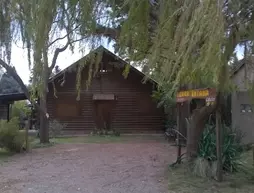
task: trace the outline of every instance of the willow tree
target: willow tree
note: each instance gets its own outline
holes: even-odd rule
[[[156,69],[154,76],[162,88],[169,99],[174,98],[177,91],[183,87],[191,88],[195,88],[203,86],[216,88],[218,93],[218,100],[224,92],[229,91],[230,87],[228,64],[234,54],[236,47],[244,41],[253,41],[253,34],[254,14],[253,1],[246,1],[242,2],[238,1],[206,0],[203,1],[197,0],[188,1],[160,0],[149,1],[145,0],[135,0],[131,1],[127,1],[125,6],[129,6],[128,16],[122,26],[120,37],[120,49],[124,52],[128,52],[131,60],[135,60],[141,58],[147,58],[147,65],[151,70]],[[190,157],[196,155],[200,136],[203,131],[205,122],[211,112],[218,106],[219,102],[214,105],[209,107],[205,106],[196,110],[192,117],[190,125],[190,130],[187,143],[187,150]],[[165,85],[170,86],[170,88],[164,88]]]
[[[11,0],[9,1],[1,1],[1,12],[0,17],[1,25],[1,36],[0,38],[1,48],[6,51],[7,59],[2,58],[0,61],[1,66],[5,68],[9,74],[15,78],[30,101],[37,106],[40,111],[40,142],[45,143],[49,142],[48,122],[47,103],[47,96],[49,79],[56,64],[59,54],[69,48],[72,52],[74,49],[74,43],[79,42],[81,46],[92,32],[96,23],[102,15],[99,1],[83,1],[79,4],[73,3],[75,1],[69,0],[43,1],[33,0]],[[10,64],[11,48],[12,43],[18,40],[22,41],[24,46],[27,50],[28,63],[32,74],[32,92],[29,92],[21,79],[16,72],[14,67]],[[77,21],[77,16],[82,16],[82,35],[80,34],[81,26]],[[93,45],[97,43],[98,38],[94,38],[89,42]],[[35,98],[39,98],[39,106],[34,100]],[[80,49],[84,49],[84,45]]]
[[[95,38],[106,37],[110,40],[114,40],[116,49],[119,53],[133,61],[140,61],[148,67],[146,71],[151,72],[159,84],[159,88],[163,90],[168,99],[173,99],[177,90],[183,86],[196,87],[203,85],[214,87],[220,92],[227,90],[228,86],[227,64],[233,54],[236,46],[243,41],[252,41],[253,5],[251,0],[244,1],[232,0],[206,0],[202,1],[198,0],[189,1],[179,0],[89,0],[86,1],[74,0],[40,1],[36,0],[24,1],[13,0],[9,1],[5,0],[1,4],[2,12],[1,21],[8,27],[0,30],[5,32],[1,38],[1,46],[8,42],[5,47],[9,51],[9,41],[18,31],[25,45],[28,49],[28,56],[34,75],[33,81],[41,100],[42,114],[46,116],[46,97],[48,78],[60,52],[68,48],[72,48],[72,43],[80,38],[91,37],[93,43]],[[203,107],[198,111],[196,119],[192,121],[192,125],[194,136],[190,141],[189,150],[195,153],[197,139],[202,131],[204,121],[208,114],[216,107]],[[64,38],[68,42],[63,46],[52,51],[56,42]],[[53,52],[55,57],[49,62],[49,52]],[[45,131],[41,141],[48,141]],[[77,78],[77,91],[81,82]],[[63,30],[66,34],[61,37]],[[6,33],[10,28],[10,32]]]
[[[110,16],[111,25],[97,25],[97,32],[104,30],[104,35],[115,40],[117,50],[122,56],[126,56],[132,61],[143,61],[146,65],[146,71],[153,72],[153,76],[159,84],[159,88],[163,90],[167,100],[174,99],[177,91],[183,87],[194,88],[203,86],[216,88],[219,94],[218,97],[225,92],[229,90],[230,86],[228,63],[234,55],[237,45],[247,42],[253,42],[253,27],[254,17],[252,0],[243,1],[233,0],[194,0],[190,1],[180,0],[107,0],[106,3],[110,9],[108,9]],[[205,121],[208,116],[218,105],[218,102],[215,106],[203,107],[197,110],[191,122],[191,135],[188,139],[188,151],[190,156],[196,154],[199,138],[204,128]],[[82,23],[83,19],[77,21]]]

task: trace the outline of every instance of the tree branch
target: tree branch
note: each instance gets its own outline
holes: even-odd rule
[[[69,45],[73,44],[74,43],[85,39],[87,37],[82,37],[82,38],[74,40],[75,41],[67,41],[66,45],[65,46],[61,48],[57,48],[54,53],[54,54],[51,65],[49,68],[49,73],[51,73],[56,64],[57,59],[59,54],[67,49]]]
[[[49,73],[51,73],[56,64],[56,63],[59,53],[64,51],[68,48],[69,44],[69,40],[65,46],[61,48],[57,48],[54,53],[54,54],[51,65],[49,68]]]
[[[73,29],[68,31],[70,32],[67,33],[62,37],[57,38],[50,43],[49,42],[48,48],[54,44],[56,42],[60,40],[62,40],[66,38],[67,37],[78,28],[81,26],[79,25],[77,26]]]
[[[68,35],[67,33],[65,36],[57,38],[50,43],[49,42],[48,48],[54,44],[56,42],[60,40],[61,40],[65,39]]]

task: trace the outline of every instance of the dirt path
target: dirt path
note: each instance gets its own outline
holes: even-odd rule
[[[0,193],[80,193],[138,193],[167,193],[167,188],[166,169],[169,163],[175,159],[175,148],[169,145],[162,143],[139,143],[131,144],[71,144],[59,145],[49,148],[33,150],[33,152],[25,155],[19,155],[12,157],[10,161],[0,166]]]

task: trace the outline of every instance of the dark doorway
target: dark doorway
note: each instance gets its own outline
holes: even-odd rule
[[[102,130],[103,129],[108,131],[113,129],[112,128],[113,110],[113,109],[115,105],[115,99],[114,95],[105,95],[99,94],[101,95],[94,95],[93,98],[94,102],[95,118],[96,129]]]

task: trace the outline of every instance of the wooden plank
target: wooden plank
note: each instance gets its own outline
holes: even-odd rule
[[[222,180],[222,176],[223,178],[222,173],[223,173],[222,168],[223,170],[222,165],[222,135],[221,118],[221,113],[219,107],[216,111],[216,140],[217,156],[217,179],[220,183]]]
[[[177,106],[177,131],[178,129],[177,136],[177,144],[178,148],[177,153],[177,161],[179,165],[181,162],[180,158],[181,156],[181,141],[180,136],[179,134],[181,129],[180,128],[180,115],[181,117],[180,106],[182,104],[178,103]]]

